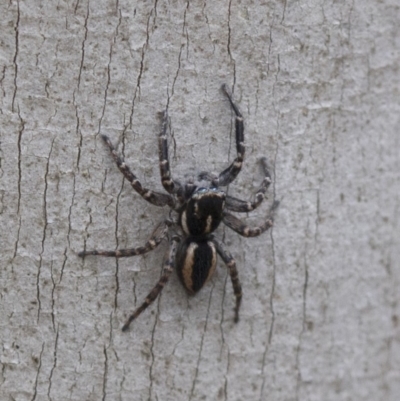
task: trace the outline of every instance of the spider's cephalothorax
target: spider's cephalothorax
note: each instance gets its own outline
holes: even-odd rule
[[[239,310],[242,296],[242,292],[235,261],[220,241],[215,238],[213,234],[221,222],[241,235],[247,237],[258,236],[273,225],[273,214],[279,202],[274,202],[268,216],[260,226],[250,228],[229,212],[250,212],[260,205],[271,182],[270,176],[265,158],[261,159],[264,172],[264,178],[261,185],[252,201],[245,201],[232,197],[219,188],[230,184],[240,172],[244,158],[244,129],[243,118],[224,85],[222,89],[227,97],[236,116],[236,147],[237,155],[232,164],[218,175],[203,173],[199,174],[198,183],[191,181],[184,184],[172,178],[169,164],[167,134],[168,117],[167,112],[164,113],[162,129],[159,136],[159,158],[161,182],[168,194],[157,192],[144,188],[115,149],[107,136],[101,136],[108,146],[119,169],[135,190],[147,201],[157,206],[169,206],[176,217],[165,219],[159,223],[144,246],[113,251],[93,250],[80,252],[78,256],[96,255],[118,257],[127,257],[147,253],[159,245],[163,239],[169,237],[169,248],[164,260],[162,276],[145,300],[129,317],[122,329],[127,330],[131,322],[141,314],[158,296],[167,282],[171,272],[175,268],[182,283],[190,295],[198,292],[215,272],[218,254],[228,267],[236,300],[235,309],[235,323],[239,318]]]
[[[222,220],[223,212],[225,205],[226,193],[216,188],[197,188],[181,210],[179,222],[185,234],[188,235],[198,237],[207,235],[216,230],[216,229]]]

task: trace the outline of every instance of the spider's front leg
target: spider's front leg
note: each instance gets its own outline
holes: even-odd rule
[[[269,172],[267,162],[265,157],[261,158],[261,163],[263,167],[264,173],[264,178],[260,187],[255,195],[254,201],[247,202],[230,196],[228,195],[226,199],[226,208],[231,211],[236,212],[249,212],[253,210],[259,206],[265,198],[265,194],[269,187],[271,183],[271,176]]]
[[[102,138],[109,148],[114,159],[119,169],[126,179],[130,182],[133,189],[143,197],[148,202],[157,206],[162,206],[169,205],[170,207],[174,207],[175,201],[170,195],[152,191],[143,187],[138,179],[132,172],[129,167],[125,163],[123,157],[117,152],[110,140],[106,135],[101,135]]]
[[[236,299],[235,310],[234,308],[235,314],[234,320],[236,324],[239,320],[239,311],[241,303],[242,295],[242,290],[240,282],[238,276],[238,272],[236,267],[236,263],[234,259],[230,253],[217,239],[213,238],[212,240],[216,247],[218,253],[221,257],[228,268],[234,292]]]
[[[269,216],[267,218],[264,223],[259,226],[254,227],[250,227],[245,224],[239,219],[233,215],[229,213],[225,212],[222,221],[226,225],[239,234],[245,237],[254,237],[258,236],[273,226],[274,216],[275,211],[279,205],[279,201],[275,201],[272,206],[270,210]]]
[[[175,265],[175,260],[177,249],[180,239],[178,236],[173,236],[169,248],[166,254],[163,266],[163,273],[155,287],[151,291],[147,296],[145,300],[130,316],[122,328],[122,331],[127,331],[132,321],[138,317],[150,304],[154,302],[161,292],[168,281],[169,277],[172,272]]]
[[[165,190],[171,194],[176,194],[180,197],[182,197],[182,185],[176,180],[172,179],[169,161],[168,148],[167,130],[168,120],[168,115],[167,110],[163,114],[162,131],[160,131],[159,140],[159,162],[161,181],[163,186]]]
[[[225,84],[221,87],[224,93],[227,97],[236,116],[235,128],[236,134],[236,142],[237,156],[233,162],[229,167],[219,174],[218,181],[218,186],[225,186],[231,183],[237,176],[241,170],[244,158],[245,153],[244,138],[244,127],[243,118],[238,108],[233,101],[231,96],[227,89]]]
[[[115,251],[97,250],[83,251],[79,252],[78,256],[83,257],[90,255],[96,255],[103,256],[120,258],[121,257],[127,257],[145,254],[156,248],[167,235],[168,229],[167,222],[163,221],[157,226],[144,246],[141,246],[133,248],[116,250]]]

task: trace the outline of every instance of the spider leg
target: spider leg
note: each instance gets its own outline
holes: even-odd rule
[[[174,180],[171,176],[171,172],[170,168],[168,150],[167,128],[168,122],[168,114],[166,109],[163,114],[163,118],[162,129],[159,135],[159,163],[161,179],[162,184],[164,188],[168,193],[173,194],[177,194],[178,196],[182,196],[182,187],[179,181]]]
[[[235,310],[234,308],[235,314],[234,320],[236,324],[239,319],[239,311],[241,303],[242,295],[242,290],[240,282],[238,276],[238,272],[236,267],[236,263],[229,251],[225,249],[222,243],[217,240],[218,239],[213,238],[212,240],[216,247],[218,253],[221,257],[228,268],[234,292],[236,299]]]
[[[221,87],[223,91],[227,97],[236,116],[235,122],[236,138],[236,142],[237,156],[233,162],[229,167],[219,174],[218,185],[225,186],[232,182],[237,176],[241,170],[244,158],[245,151],[244,140],[244,127],[243,118],[237,107],[234,103],[231,96],[228,91],[225,84]]]
[[[174,236],[171,240],[169,248],[166,254],[163,266],[163,272],[158,282],[154,288],[150,292],[147,296],[144,302],[131,314],[122,328],[122,331],[127,331],[132,321],[138,317],[159,295],[168,281],[170,275],[173,270],[175,264],[175,260],[178,243],[180,242],[180,238],[178,236]]]
[[[271,227],[273,226],[274,213],[279,204],[279,201],[275,201],[271,208],[269,215],[263,224],[259,226],[254,227],[250,227],[245,224],[239,219],[233,215],[225,212],[223,218],[223,223],[236,232],[241,235],[245,237],[255,237],[261,234]]]
[[[77,255],[83,258],[89,255],[96,255],[103,256],[120,258],[121,257],[127,257],[145,254],[146,253],[156,248],[166,236],[168,232],[168,227],[166,221],[162,221],[164,222],[159,223],[153,232],[150,237],[146,242],[144,246],[135,247],[135,248],[123,249],[112,251],[100,250],[82,251]]]
[[[231,211],[236,212],[249,212],[253,210],[259,206],[265,198],[265,194],[269,187],[271,183],[271,176],[268,169],[266,158],[262,158],[261,161],[263,167],[264,173],[264,178],[260,187],[255,195],[254,201],[247,202],[227,195],[226,202],[226,208]]]
[[[134,190],[142,196],[145,200],[154,205],[159,206],[163,206],[168,205],[172,207],[174,206],[174,199],[170,195],[152,191],[143,187],[138,179],[132,172],[125,162],[122,156],[118,154],[116,150],[110,140],[106,135],[102,135],[102,138],[109,148],[114,159],[119,169],[124,176],[131,184]]]

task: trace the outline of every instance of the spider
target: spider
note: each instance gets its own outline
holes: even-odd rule
[[[192,179],[183,184],[172,177],[169,163],[167,133],[168,119],[167,110],[163,114],[162,130],[159,135],[159,165],[162,184],[167,193],[156,192],[143,187],[138,179],[132,172],[106,135],[101,135],[120,171],[130,183],[135,191],[150,203],[156,206],[169,206],[173,213],[158,224],[144,246],[113,251],[99,250],[85,250],[80,252],[79,256],[97,255],[118,258],[142,255],[155,249],[164,238],[169,238],[169,246],[163,262],[163,272],[158,282],[140,306],[131,314],[122,328],[123,331],[127,331],[131,323],[158,297],[168,280],[171,273],[175,268],[184,287],[191,296],[197,293],[213,275],[217,262],[217,254],[221,257],[228,268],[236,301],[234,311],[234,321],[238,323],[242,294],[242,290],[235,261],[231,254],[213,234],[221,222],[244,237],[256,237],[272,227],[274,212],[280,202],[274,201],[268,216],[262,224],[256,227],[249,227],[229,212],[243,213],[252,211],[260,205],[271,182],[271,178],[265,157],[261,159],[264,174],[264,178],[252,201],[244,201],[230,196],[222,188],[233,182],[241,170],[245,154],[243,117],[224,84],[221,88],[227,97],[235,114],[236,147],[237,155],[232,164],[218,175],[203,172],[198,175],[197,182]]]

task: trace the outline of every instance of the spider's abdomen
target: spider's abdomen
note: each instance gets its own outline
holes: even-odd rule
[[[216,247],[212,241],[205,239],[203,241],[195,240],[189,237],[181,244],[177,254],[176,263],[176,267],[179,278],[189,294],[194,294],[199,291],[215,272],[217,257]]]
[[[192,196],[188,201],[186,207],[182,212],[180,216],[180,224],[186,235],[193,236],[205,236],[213,232],[219,225],[222,219],[222,215],[225,205],[226,194],[224,192],[214,188],[201,188],[196,190]]]

